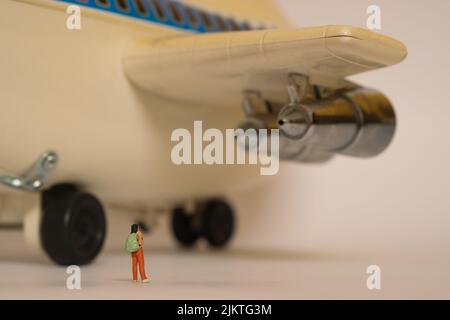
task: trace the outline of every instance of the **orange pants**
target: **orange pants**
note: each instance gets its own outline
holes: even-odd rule
[[[138,280],[137,270],[138,264],[139,266],[139,270],[141,278],[141,280],[143,280],[147,279],[147,277],[145,271],[144,256],[142,247],[140,247],[138,251],[132,253],[132,266],[133,280]]]

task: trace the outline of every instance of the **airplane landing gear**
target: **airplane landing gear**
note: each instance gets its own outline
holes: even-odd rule
[[[204,237],[212,248],[222,248],[226,246],[232,237],[235,225],[234,218],[234,212],[230,205],[225,201],[218,199],[212,199],[199,204],[193,213],[186,212],[186,209],[178,207],[173,210],[172,223],[172,228],[175,238],[179,244],[185,247],[193,247],[200,237]]]
[[[199,233],[195,230],[194,225],[195,215],[190,215],[186,212],[184,208],[178,208],[173,209],[172,222],[172,230],[175,238],[180,245],[184,247],[193,247],[199,237]]]
[[[78,190],[75,186],[68,184],[58,184],[42,192],[41,197],[41,205],[39,209],[34,211],[37,218],[25,219],[25,231],[33,235],[32,241],[40,244],[40,246],[51,259],[56,263],[60,265],[82,265],[90,263],[100,252],[102,248],[106,234],[106,221],[103,207],[97,198],[90,194]]]

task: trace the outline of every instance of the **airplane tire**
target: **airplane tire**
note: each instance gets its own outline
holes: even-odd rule
[[[206,203],[202,215],[202,233],[212,248],[224,248],[229,242],[233,235],[235,226],[233,209],[227,202],[217,199],[206,201]]]
[[[42,197],[42,212],[41,231],[40,233],[42,246],[50,258],[56,263],[60,265],[84,265],[92,262],[101,251],[106,235],[106,220],[103,207],[98,199],[92,195],[84,192],[79,191],[72,185],[61,184],[53,187],[43,192]]]
[[[193,225],[193,217],[187,214],[183,208],[176,208],[173,210],[172,223],[172,230],[175,238],[180,245],[184,247],[190,247],[194,246],[199,236],[199,234],[194,230]]]

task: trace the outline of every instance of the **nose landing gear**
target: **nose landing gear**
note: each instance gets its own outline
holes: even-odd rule
[[[58,264],[63,265],[68,265],[73,264],[82,265],[90,263],[98,255],[102,248],[106,234],[106,221],[103,207],[97,198],[90,194],[78,190],[72,185],[60,184],[42,192],[42,215],[40,227],[40,234],[42,247],[51,259]]]
[[[28,244],[37,251],[43,250],[52,261],[60,265],[84,265],[93,261],[101,251],[106,235],[106,220],[103,207],[98,199],[91,194],[78,190],[73,184],[57,184],[42,192],[40,205],[29,211],[24,220],[24,230]]]

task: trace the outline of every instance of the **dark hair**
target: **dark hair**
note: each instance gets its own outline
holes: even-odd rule
[[[138,224],[132,224],[131,227],[131,233],[137,233],[138,231]]]

